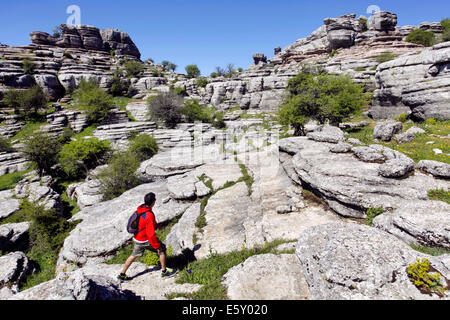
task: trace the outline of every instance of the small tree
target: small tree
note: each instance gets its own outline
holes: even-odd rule
[[[79,178],[84,176],[88,170],[93,168],[105,162],[107,154],[111,151],[109,141],[102,141],[96,138],[90,138],[88,139],[82,139],[71,141],[63,146],[59,154],[59,160],[61,167],[68,177],[75,178]]]
[[[322,73],[306,72],[302,71],[294,78],[289,80],[287,89],[290,93],[284,104],[280,106],[279,117],[282,124],[289,124],[294,127],[296,135],[305,135],[304,125],[311,119],[319,121],[322,125],[327,121],[334,125],[338,125],[343,119],[358,111],[370,101],[364,91],[364,86],[354,83],[349,76],[328,74],[323,72]]]
[[[205,123],[209,123],[212,121],[211,110],[206,106],[204,106],[200,105],[198,100],[196,99],[190,99],[185,102],[185,105],[182,111],[182,112],[186,117],[187,121],[190,122],[200,121]]]
[[[73,98],[75,102],[81,109],[85,111],[87,116],[87,120],[91,123],[97,123],[103,120],[108,114],[113,105],[113,97],[105,92],[103,89],[99,88],[95,80],[91,78],[88,82],[83,78],[80,84],[78,89],[73,93]]]
[[[44,173],[48,174],[51,172],[51,168],[58,162],[58,153],[60,152],[61,146],[58,141],[51,136],[45,133],[38,132],[25,141],[23,151],[22,151],[24,158],[31,162],[41,177]]]
[[[32,75],[35,73],[35,68],[36,70],[37,66],[34,62],[27,58],[25,58],[22,62],[22,67],[24,71],[25,74]]]
[[[143,64],[137,61],[132,60],[128,60],[124,65],[125,70],[127,75],[127,77],[132,78],[139,76],[142,72],[144,68]]]
[[[147,134],[141,134],[131,139],[131,142],[129,146],[129,150],[133,156],[140,161],[148,160],[154,156],[158,151],[158,147],[157,142],[155,138]]]
[[[190,78],[195,78],[199,76],[200,76],[201,73],[200,70],[197,65],[189,65],[185,67],[185,69],[187,73],[187,77]]]
[[[148,99],[148,104],[149,112],[151,116],[154,120],[158,120],[164,122],[166,126],[170,128],[174,128],[177,124],[181,122],[182,118],[182,110],[184,103],[184,98],[172,92],[167,93],[163,93]]]
[[[409,42],[422,45],[426,47],[428,47],[434,45],[436,41],[434,32],[424,30],[422,29],[415,29],[417,30],[413,30],[405,39],[408,43]]]
[[[105,169],[96,177],[99,179],[101,186],[101,191],[103,194],[103,201],[107,201],[116,198],[126,191],[139,185],[140,183],[139,179],[136,173],[137,169],[139,168],[140,162],[132,152],[120,152],[113,156],[106,169]]]
[[[5,95],[4,100],[4,104],[9,107],[14,109],[14,112],[19,115],[28,116],[32,117],[36,115],[41,108],[46,108],[47,98],[44,92],[40,86],[37,85],[29,89],[23,90],[17,90],[13,89],[8,91]]]
[[[441,20],[442,31],[443,31],[442,37],[442,41],[447,42],[445,41],[450,41],[450,19],[448,18]]]
[[[173,63],[169,63],[168,68],[170,71],[175,72],[175,70],[176,70],[178,66],[177,65]]]

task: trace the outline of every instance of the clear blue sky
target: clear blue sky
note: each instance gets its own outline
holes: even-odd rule
[[[307,36],[321,25],[325,17],[336,17],[349,13],[369,15],[365,12],[370,5],[376,5],[384,11],[388,11],[398,14],[399,26],[420,24],[425,21],[440,21],[450,15],[450,0],[440,0],[417,1],[409,0],[361,0],[320,0],[312,1],[290,0],[154,0],[89,0],[16,0],[12,1],[2,1],[0,15],[0,43],[11,45],[25,45],[30,43],[29,34],[37,30],[51,33],[56,26],[65,22],[69,16],[65,9],[70,5],[78,5],[81,9],[81,23],[102,28],[118,28],[128,33],[141,51],[142,59],[152,58],[157,62],[168,60],[178,65],[177,72],[184,72],[184,67],[189,64],[197,64],[204,75],[209,75],[217,65],[224,67],[227,63],[234,63],[237,67],[248,68],[252,60],[253,53],[260,52],[271,58],[275,47],[279,46],[283,48],[299,39]]]

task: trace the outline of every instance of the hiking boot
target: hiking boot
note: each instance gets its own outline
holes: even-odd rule
[[[161,273],[162,278],[169,278],[175,276],[177,272],[177,270],[175,269],[166,268],[166,270]]]
[[[117,278],[119,280],[124,281],[128,281],[130,280],[130,276],[129,278],[126,274],[119,274]]]

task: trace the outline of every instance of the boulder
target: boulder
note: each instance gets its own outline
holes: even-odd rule
[[[374,131],[374,138],[377,139],[384,141],[390,141],[394,135],[402,131],[403,129],[403,125],[401,122],[389,121],[383,121],[385,122],[380,122],[376,124]]]
[[[88,275],[82,270],[77,270],[68,274],[63,272],[57,275],[56,279],[43,283],[14,295],[11,299],[16,300],[141,300],[135,294],[128,290],[122,290],[121,285],[119,281],[110,277],[102,275]]]
[[[359,160],[351,154],[339,153],[333,153],[329,151],[331,145],[326,143],[319,143],[303,137],[288,138],[291,144],[297,144],[302,147],[290,161],[298,178],[321,196],[334,211],[341,215],[361,218],[365,217],[365,210],[371,208],[382,207],[388,210],[396,209],[404,202],[409,202],[419,200],[428,200],[428,191],[450,187],[445,180],[439,180],[416,171],[414,175],[410,175],[402,179],[385,178],[379,174],[380,163],[364,162]],[[389,148],[373,145],[370,149],[381,154],[389,160],[394,159],[401,156]],[[285,169],[290,164],[288,159],[283,162]],[[284,138],[279,144],[284,144]]]
[[[408,277],[407,268],[409,264],[415,263],[417,258],[427,257],[443,276],[449,278],[449,270],[441,267],[441,260],[446,258],[434,258],[415,251],[407,244],[387,233],[378,229],[353,223],[331,223],[310,228],[301,234],[298,240],[296,252],[306,278],[312,299],[317,300],[411,300],[440,299],[437,295],[430,296],[421,293]]]
[[[418,162],[417,168],[425,172],[429,173],[438,178],[450,179],[450,165],[446,163],[436,161],[428,160],[422,160]]]
[[[3,191],[0,191],[0,219],[6,218],[7,217],[18,211],[20,207],[20,203],[18,199],[14,198],[14,194],[12,190],[7,190]]]
[[[379,175],[388,178],[399,178],[403,177],[411,172],[415,170],[415,162],[408,157],[404,156],[389,160],[379,166]]]
[[[114,50],[117,55],[130,55],[140,59],[141,55],[138,49],[128,34],[120,30],[116,29],[105,29],[100,31],[101,37],[104,43],[106,51]]]
[[[450,224],[450,205],[440,201],[415,201],[410,203],[406,203],[391,213],[385,213],[377,217],[373,221],[373,226],[383,230],[398,237],[406,243],[414,243],[422,246],[439,248],[450,249],[450,234],[448,227]]]
[[[275,254],[264,254],[252,256],[244,262],[230,269],[224,276],[222,282],[226,289],[228,298],[232,300],[308,300],[311,298],[305,278],[298,260],[295,255],[289,254],[273,255]]]
[[[196,231],[196,221],[200,214],[200,203],[195,203],[187,209],[176,225],[173,226],[170,232],[166,238],[165,243],[168,246],[172,246],[174,255],[180,255],[184,250],[188,249],[194,251],[194,235]]]
[[[394,31],[397,24],[397,15],[392,13],[383,11],[378,11],[380,12],[375,12],[369,19],[367,23],[368,28],[369,30],[384,31]]]
[[[13,252],[3,256],[0,256],[0,288],[8,284],[12,286],[11,288],[14,293],[18,293],[18,287],[17,283],[25,278],[26,275],[32,271],[32,267],[30,262],[23,252],[17,251],[19,252]]]
[[[5,251],[10,252],[23,250],[26,247],[28,238],[28,231],[30,226],[30,222],[25,222],[21,223],[9,224],[0,225],[0,251]]]
[[[323,125],[325,126],[320,126],[313,131],[307,133],[307,137],[315,141],[321,142],[338,143],[345,140],[344,132],[340,129],[337,127],[332,126],[328,125]]]

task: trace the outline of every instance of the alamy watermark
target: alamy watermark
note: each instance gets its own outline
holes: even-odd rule
[[[81,8],[77,5],[71,5],[67,7],[66,12],[66,13],[70,15],[67,19],[66,24],[70,26],[76,26],[81,25]]]

